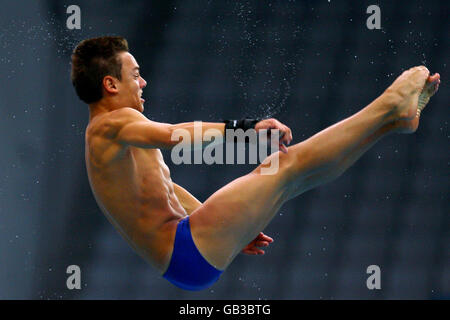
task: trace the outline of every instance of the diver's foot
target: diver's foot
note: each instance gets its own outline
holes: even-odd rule
[[[387,90],[393,99],[393,104],[396,115],[394,118],[396,132],[401,133],[412,133],[416,131],[419,125],[420,114],[430,100],[431,97],[435,94],[439,87],[440,79],[440,75],[437,73],[432,76],[428,76],[429,73],[427,68],[422,66],[412,68],[406,71],[399,77],[395,81]]]
[[[440,81],[440,75],[437,73],[432,76],[429,76],[422,91],[419,96],[418,101],[418,108],[416,112],[416,116],[420,117],[421,112],[425,107],[428,103],[430,99],[437,91],[439,87]]]

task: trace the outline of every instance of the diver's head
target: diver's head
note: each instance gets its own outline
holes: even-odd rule
[[[90,105],[103,101],[113,108],[124,107],[130,107],[142,112],[143,108],[142,89],[146,86],[146,82],[140,75],[139,70],[139,66],[134,58],[128,51],[128,43],[123,37],[113,36],[102,37],[84,40],[77,45],[72,55],[72,69],[71,78],[77,94],[81,100]]]

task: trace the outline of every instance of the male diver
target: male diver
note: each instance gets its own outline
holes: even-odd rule
[[[99,206],[108,219],[135,250],[168,280],[179,287],[188,290],[200,290],[211,286],[239,253],[263,254],[261,247],[268,246],[272,239],[261,232],[273,218],[284,202],[309,190],[337,178],[381,138],[392,133],[412,133],[417,130],[421,112],[440,84],[440,74],[430,75],[426,67],[422,66],[412,68],[404,72],[375,100],[355,114],[325,129],[306,140],[288,147],[292,139],[291,129],[274,119],[229,121],[225,123],[202,123],[202,130],[215,129],[225,135],[225,129],[276,129],[280,131],[279,151],[268,156],[265,161],[248,174],[233,181],[214,193],[203,203],[171,180],[169,169],[164,162],[160,149],[171,149],[180,141],[171,137],[177,128],[187,130],[193,138],[194,122],[171,124],[151,121],[143,115],[144,101],[141,96],[147,82],[139,74],[139,66],[129,51],[125,38],[109,36],[85,40],[79,43],[72,55],[72,82],[80,99],[89,105],[90,115],[85,134],[85,159],[90,184]],[[274,174],[263,174],[262,170],[274,157],[278,157],[278,171]]]

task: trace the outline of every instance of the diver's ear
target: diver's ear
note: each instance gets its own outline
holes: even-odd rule
[[[103,86],[106,91],[110,93],[117,93],[118,91],[118,79],[115,78],[111,76],[108,75],[103,78]]]

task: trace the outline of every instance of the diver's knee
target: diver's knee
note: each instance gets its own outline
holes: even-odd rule
[[[294,170],[294,160],[292,156],[279,151],[272,154],[265,159],[253,172],[262,175],[276,175],[281,178],[287,178],[291,175]]]

